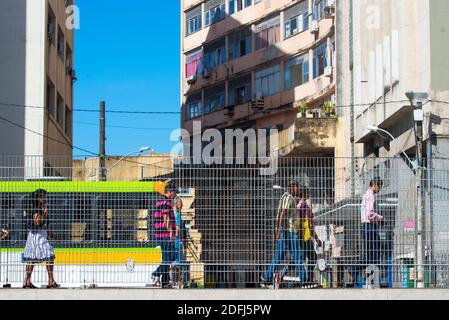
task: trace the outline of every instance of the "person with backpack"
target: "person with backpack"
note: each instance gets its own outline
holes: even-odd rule
[[[315,230],[315,226],[313,220],[313,214],[311,209],[307,201],[310,196],[309,190],[304,185],[300,189],[298,202],[297,207],[301,220],[299,231],[300,246],[305,258],[307,258],[306,271],[307,269],[307,282],[310,284],[314,284],[314,270],[317,260],[317,256],[315,248],[315,241],[318,248],[322,245],[322,243],[317,234]]]
[[[47,199],[47,191],[39,189],[32,194],[33,208],[28,223],[28,234],[23,256],[25,262],[27,263],[26,268],[26,277],[24,281],[23,288],[37,288],[31,283],[31,278],[35,263],[36,264],[45,262],[48,274],[48,284],[47,288],[56,288],[61,287],[55,282],[53,273],[55,257],[54,250],[48,240],[47,231],[49,223],[48,222],[48,217],[49,213],[46,205]]]

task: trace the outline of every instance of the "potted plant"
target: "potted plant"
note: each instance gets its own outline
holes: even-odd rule
[[[308,106],[306,102],[304,101],[302,101],[298,103],[298,110],[302,117],[304,118],[306,117],[307,109],[308,111]]]
[[[325,101],[323,105],[323,111],[324,111],[326,116],[329,117],[335,115],[335,107],[331,101]]]

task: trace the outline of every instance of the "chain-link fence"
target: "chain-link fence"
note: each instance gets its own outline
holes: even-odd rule
[[[225,288],[316,288],[375,287],[398,288],[432,287],[447,288],[449,284],[449,216],[447,212],[449,201],[449,160],[435,158],[427,163],[420,180],[416,170],[405,159],[281,158],[273,162],[232,159],[221,164],[208,164],[203,160],[164,156],[149,156],[123,159],[108,158],[105,165],[113,170],[100,171],[98,158],[80,160],[6,157],[0,160],[0,229],[0,284],[15,287],[45,286],[57,283],[64,287],[158,287]],[[102,172],[106,172],[107,181],[100,181]],[[267,175],[266,166],[276,169]]]

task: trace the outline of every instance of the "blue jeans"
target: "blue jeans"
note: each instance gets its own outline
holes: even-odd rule
[[[162,263],[158,267],[152,274],[154,277],[158,277],[162,275],[162,285],[168,284],[170,280],[170,267],[171,263],[175,260],[175,250],[174,243],[170,241],[170,239],[158,240],[158,244],[161,248],[162,254]]]
[[[184,254],[183,252],[184,248],[183,244],[180,238],[178,237],[177,236],[174,244],[175,252],[175,256],[174,265],[178,266],[185,263]]]
[[[275,269],[282,261],[287,253],[290,252],[294,262],[297,274],[302,282],[307,282],[307,275],[302,259],[302,251],[300,247],[298,235],[296,232],[281,231],[280,240],[278,241],[276,253],[269,267],[264,276],[266,281],[271,282],[273,281],[273,276]]]

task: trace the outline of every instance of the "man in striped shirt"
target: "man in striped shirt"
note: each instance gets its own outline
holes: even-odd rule
[[[268,269],[262,277],[261,280],[263,286],[273,283],[273,276],[276,268],[282,261],[289,251],[292,257],[297,275],[302,283],[306,282],[307,276],[302,259],[302,252],[300,246],[298,234],[300,223],[300,218],[299,213],[296,207],[296,202],[295,197],[297,197],[299,193],[299,185],[297,182],[293,182],[288,185],[288,190],[281,198],[279,202],[277,218],[276,219],[276,225],[275,240],[277,244],[276,252]]]
[[[158,245],[161,247],[162,255],[162,262],[152,274],[152,282],[154,287],[168,287],[170,284],[170,278],[169,276],[171,263],[175,260],[175,250],[174,245],[176,224],[175,223],[172,201],[177,195],[177,190],[174,184],[170,183],[165,189],[165,194],[156,203],[156,209],[153,216],[154,220],[155,237]]]

